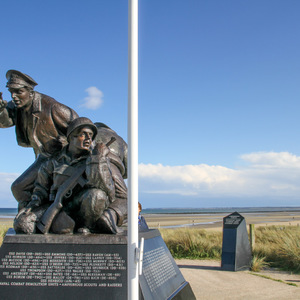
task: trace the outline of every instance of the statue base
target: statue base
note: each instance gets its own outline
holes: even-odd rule
[[[41,235],[24,235],[16,234],[11,228],[6,235],[0,250],[0,294],[3,299],[41,299],[45,300],[76,299],[125,299],[127,295],[127,238],[126,233],[118,235],[92,234],[86,235],[57,235],[53,234]],[[153,299],[196,299],[190,286],[185,280],[160,235],[159,230],[151,230],[146,232],[141,232],[139,237],[144,237],[144,252],[143,273],[140,277],[140,299],[148,300]]]

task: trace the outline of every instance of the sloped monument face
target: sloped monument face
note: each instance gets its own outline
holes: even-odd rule
[[[238,213],[234,212],[223,219],[223,235],[222,256],[222,260],[221,265],[222,269],[230,271],[237,271],[249,269],[251,264],[251,249],[247,231],[246,224],[244,217]]]

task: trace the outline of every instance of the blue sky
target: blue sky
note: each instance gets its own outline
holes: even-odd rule
[[[299,99],[300,93],[300,38],[300,1],[253,0],[249,1],[233,0],[139,0],[139,163],[140,179],[139,184],[140,200],[144,207],[187,207],[274,206],[299,205],[300,185]],[[51,96],[76,110],[78,114],[107,124],[127,140],[128,4],[126,0],[102,1],[26,1],[18,1],[1,3],[0,33],[1,39],[0,89],[6,101],[11,99],[6,87],[6,70],[16,69],[28,74],[38,82],[37,91]],[[0,207],[17,207],[10,191],[10,183],[34,161],[33,150],[19,147],[16,142],[14,128],[0,130],[2,139],[0,151]]]

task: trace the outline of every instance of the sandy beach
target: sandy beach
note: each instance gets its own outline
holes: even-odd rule
[[[0,225],[8,226],[12,227],[13,225],[13,219],[11,218],[0,218]]]
[[[176,226],[181,227],[190,226],[194,226],[200,228],[211,230],[222,230],[223,218],[231,213],[218,213],[216,214],[145,214],[144,216],[149,227],[152,228],[166,228]],[[292,225],[296,226],[300,226],[300,212],[292,212],[270,212],[248,213],[240,213],[245,219],[247,225],[251,224],[255,224],[257,226],[266,226],[277,225],[288,226]]]
[[[223,218],[231,213],[217,213],[215,214],[145,214],[144,216],[149,227],[152,228],[167,228],[171,227],[175,228],[186,227],[193,227],[202,228],[208,230],[222,230]],[[300,212],[295,211],[291,212],[270,212],[248,213],[240,213],[245,219],[247,225],[251,224],[255,224],[257,226],[270,226],[274,225],[287,226],[300,226]],[[0,225],[3,225],[12,227],[13,223],[13,218],[0,218]]]
[[[209,230],[222,230],[223,218],[231,213],[217,213],[215,214],[145,214],[144,216],[149,227],[152,228],[185,227],[192,226]],[[257,226],[270,226],[274,225],[289,226],[291,225],[296,226],[300,226],[300,212],[295,211],[291,212],[268,212],[246,213],[240,213],[245,219],[247,225],[251,224],[255,224]],[[13,218],[0,218],[0,225],[11,226],[13,225]]]

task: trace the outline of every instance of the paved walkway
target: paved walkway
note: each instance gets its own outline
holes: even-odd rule
[[[274,300],[279,299],[286,299],[291,300],[296,299],[300,299],[300,275],[292,275],[286,272],[266,271],[260,272],[255,274],[267,276],[273,278],[273,280],[254,275],[248,271],[231,272],[221,270],[219,261],[201,260],[190,260],[185,259],[181,260],[175,260],[180,269],[184,277],[190,284],[197,299],[221,300],[222,299],[251,299],[255,300],[266,299],[270,299]],[[287,283],[295,283],[297,286],[288,285]],[[274,281],[277,279],[285,282]]]

